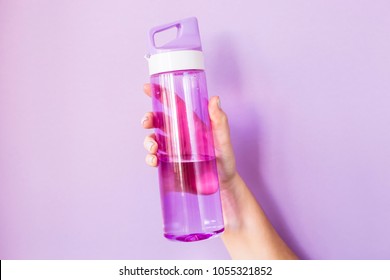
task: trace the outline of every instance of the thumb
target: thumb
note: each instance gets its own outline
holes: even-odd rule
[[[218,171],[221,183],[228,182],[234,176],[236,169],[235,162],[235,158],[230,136],[230,130],[227,116],[225,112],[221,109],[221,104],[219,96],[215,96],[210,98],[209,104],[208,106],[211,122],[213,134],[215,150],[216,157],[217,159]]]

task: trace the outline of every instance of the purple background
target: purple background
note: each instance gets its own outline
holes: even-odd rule
[[[144,165],[143,137],[149,133],[140,127],[140,120],[145,112],[151,110],[151,102],[142,94],[142,84],[148,80],[147,66],[143,56],[147,49],[147,32],[150,27],[189,16],[198,16],[206,60],[209,94],[221,96],[222,106],[228,114],[240,172],[285,240],[302,258],[321,259],[390,259],[390,70],[389,1],[384,1],[136,1],[28,1],[0,0],[0,259],[209,259],[229,257],[220,239],[191,244],[173,243],[163,238],[156,170]]]

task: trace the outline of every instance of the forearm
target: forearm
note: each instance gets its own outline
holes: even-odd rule
[[[297,259],[297,257],[288,247],[280,237],[269,221],[253,195],[240,176],[237,173],[227,187],[226,185],[222,189],[223,194],[221,195],[224,212],[225,226],[225,231],[222,237],[224,243],[230,254],[233,259]]]

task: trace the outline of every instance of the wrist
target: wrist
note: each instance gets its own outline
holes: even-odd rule
[[[235,196],[237,191],[237,185],[238,185],[241,178],[238,172],[236,171],[235,171],[232,176],[228,177],[230,178],[226,180],[220,180],[220,186],[221,192],[230,193]]]
[[[246,192],[242,189],[245,185],[240,176],[236,171],[230,180],[224,182],[220,182],[220,189],[223,212],[225,228],[225,233],[233,229],[237,230],[242,227],[243,220],[241,216],[242,214],[240,210],[242,207],[242,195]]]

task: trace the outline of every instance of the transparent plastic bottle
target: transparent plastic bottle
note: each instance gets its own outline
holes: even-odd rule
[[[158,145],[158,166],[161,198],[164,226],[164,235],[167,239],[189,242],[207,239],[223,232],[224,228],[216,162],[211,124],[208,111],[208,97],[200,37],[196,17],[182,20],[150,29],[149,35],[150,43],[150,51],[147,56],[152,89],[152,96],[155,132]],[[172,28],[177,28],[177,36],[171,41],[157,48],[154,35]]]

